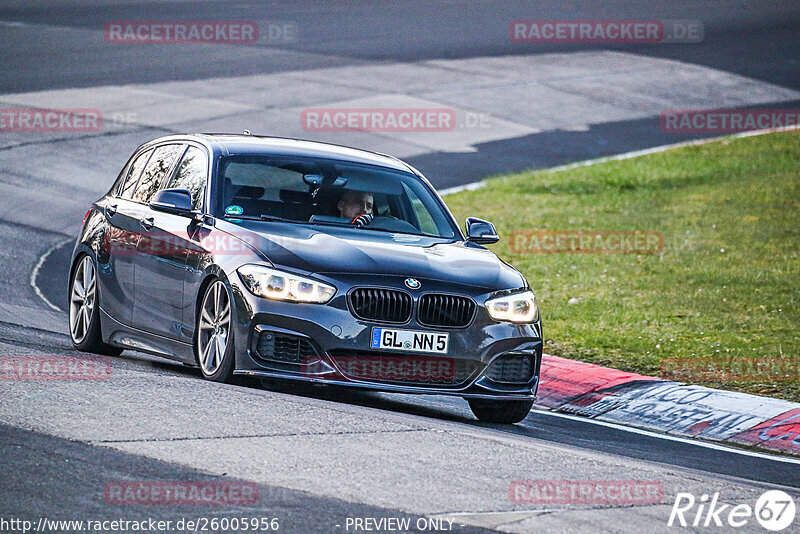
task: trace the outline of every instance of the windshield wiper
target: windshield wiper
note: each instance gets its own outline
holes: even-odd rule
[[[414,233],[406,231],[393,230],[385,228],[381,228],[371,227],[368,224],[363,226],[355,226],[353,227],[362,230],[373,231],[391,233],[407,235],[419,237],[440,237],[429,234],[419,233]]]
[[[228,219],[235,219],[256,220],[260,220],[260,217],[258,217],[247,215],[246,215],[245,215],[224,214],[221,218]]]
[[[259,217],[260,220],[267,221],[283,222],[298,223],[304,221],[297,221],[283,218],[278,216],[267,214],[261,214]]]
[[[319,225],[327,226],[344,227],[348,227],[353,228],[354,226],[349,222],[343,222],[327,221],[316,220],[310,221],[304,224]]]
[[[302,224],[306,221],[298,221],[284,218],[267,214],[262,214],[258,216],[248,215],[242,215],[226,214],[222,216],[227,219],[239,219],[259,221],[272,221],[279,222],[298,223]]]

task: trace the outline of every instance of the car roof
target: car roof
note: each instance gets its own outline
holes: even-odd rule
[[[216,153],[222,155],[256,155],[261,154],[284,155],[313,157],[376,165],[406,172],[414,172],[411,167],[395,157],[365,150],[328,143],[300,139],[242,134],[210,133],[174,135],[156,139],[147,144],[151,144],[174,140],[194,140],[207,145]]]

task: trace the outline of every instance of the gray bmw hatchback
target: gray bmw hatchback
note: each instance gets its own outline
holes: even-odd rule
[[[492,223],[468,217],[464,234],[435,190],[417,170],[394,157],[325,143],[247,135],[197,134],[162,137],[137,147],[107,194],[92,204],[86,215],[72,255],[69,285],[69,321],[72,341],[77,350],[114,355],[126,348],[152,353],[198,367],[207,380],[226,381],[237,375],[278,378],[393,392],[448,395],[464,397],[479,420],[514,424],[527,416],[538,387],[543,338],[537,301],[524,276],[483,246],[499,240]]]

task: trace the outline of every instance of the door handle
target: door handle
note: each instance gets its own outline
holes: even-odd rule
[[[117,212],[117,205],[110,205],[106,207],[106,212],[109,217],[113,217]]]
[[[144,218],[140,220],[140,224],[142,228],[148,231],[151,230],[154,225],[154,219],[151,217],[147,217],[149,218]]]

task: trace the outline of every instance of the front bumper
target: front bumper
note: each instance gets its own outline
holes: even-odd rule
[[[254,296],[233,276],[230,280],[234,296],[236,315],[234,338],[236,345],[236,374],[260,377],[280,378],[392,392],[449,395],[472,398],[519,400],[534,399],[538,387],[542,352],[541,322],[527,324],[499,323],[490,318],[482,303],[494,292],[485,293],[483,289],[465,290],[440,281],[422,280],[427,292],[437,292],[470,296],[477,304],[476,315],[469,326],[462,328],[429,327],[419,324],[414,313],[408,323],[390,324],[362,320],[355,317],[348,308],[347,293],[340,278],[327,279],[339,287],[337,295],[326,305],[292,303],[270,300]],[[449,334],[449,347],[446,355],[416,352],[380,350],[369,348],[373,327],[432,332],[445,332]],[[354,362],[357,358],[361,363],[398,362],[406,368],[445,361],[458,370],[447,380],[427,380],[418,376],[355,375],[343,362]],[[262,335],[277,339],[295,339],[302,348],[295,362],[264,357]],[[499,365],[524,360],[526,367],[525,382],[500,380],[497,371]],[[366,280],[361,276],[356,285],[396,288],[412,293],[416,309],[417,294],[402,287],[402,282],[381,276]]]

